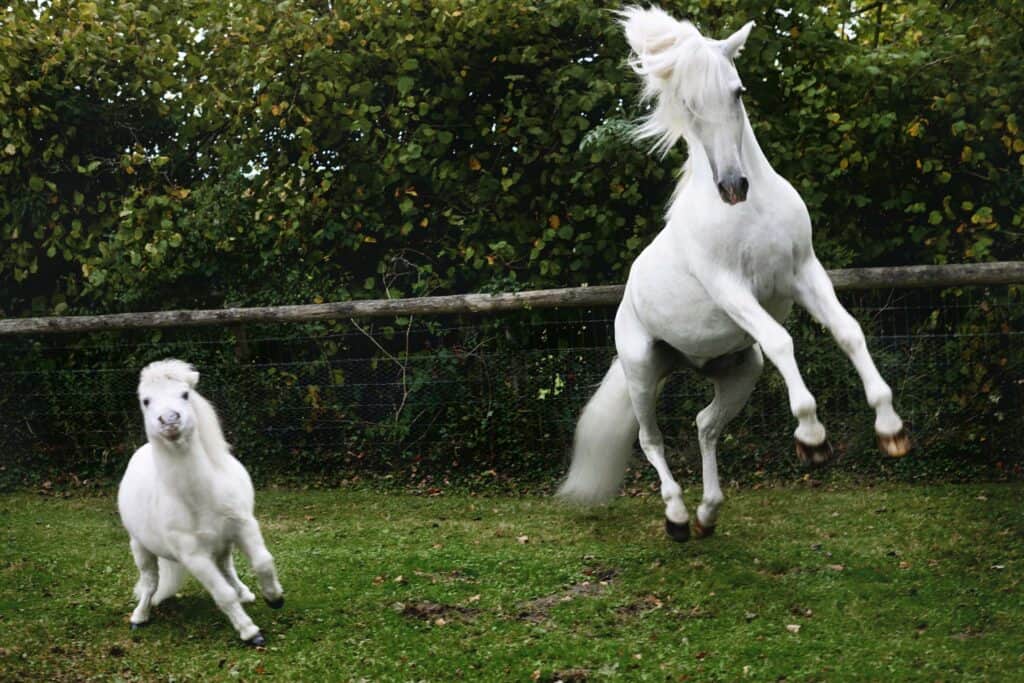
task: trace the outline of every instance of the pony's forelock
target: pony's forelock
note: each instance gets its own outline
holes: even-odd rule
[[[189,363],[176,359],[167,359],[151,363],[142,369],[139,380],[140,386],[149,383],[164,381],[177,381],[186,383],[190,388],[195,388],[199,380],[199,372]]]

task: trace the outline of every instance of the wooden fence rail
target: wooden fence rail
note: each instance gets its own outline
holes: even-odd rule
[[[608,285],[492,294],[471,294],[399,299],[349,301],[317,304],[199,310],[178,310],[82,316],[19,318],[0,320],[0,335],[88,332],[110,330],[260,323],[305,322],[350,318],[386,317],[416,315],[469,314],[548,308],[575,308],[614,305],[622,298],[623,285]],[[1015,284],[1024,284],[1024,261],[989,263],[830,270],[829,275],[838,290],[888,289]]]

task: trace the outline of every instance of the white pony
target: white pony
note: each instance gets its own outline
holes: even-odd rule
[[[273,608],[282,607],[284,600],[272,557],[266,547],[254,514],[254,490],[246,469],[230,452],[213,406],[194,390],[200,375],[188,362],[170,359],[149,364],[141,371],[138,392],[148,440],[131,458],[119,487],[118,503],[121,519],[131,538],[130,545],[140,576],[134,590],[139,602],[131,616],[132,630],[149,622],[151,605],[156,605],[177,592],[188,570],[206,588],[247,645],[264,645],[265,639],[240,604],[253,601],[256,597],[238,578],[232,560],[232,546],[237,544],[257,575],[265,601]]]
[[[712,534],[723,499],[717,472],[716,445],[724,426],[744,407],[764,366],[762,353],[778,368],[787,386],[790,410],[799,423],[795,431],[797,456],[808,465],[828,463],[832,454],[814,399],[803,382],[794,358],[792,339],[781,324],[796,301],[829,330],[857,370],[876,415],[875,426],[881,448],[893,456],[905,455],[910,445],[901,420],[892,407],[892,393],[870,358],[861,328],[837,300],[831,281],[813,252],[809,214],[797,191],[772,168],[758,145],[741,100],[744,89],[733,63],[751,32],[752,21],[722,41],[704,38],[692,24],[676,20],[658,8],[629,7],[618,13],[634,55],[631,66],[643,79],[645,99],[656,103],[637,131],[637,137],[654,139],[654,149],[663,155],[682,137],[690,154],[667,214],[666,226],[633,263],[615,321],[617,357],[578,421],[570,470],[558,493],[565,498],[587,504],[601,503],[616,494],[638,433],[642,451],[659,474],[668,535],[679,541],[689,538],[689,517],[681,492],[666,463],[662,435],[655,421],[656,401],[661,381],[675,368],[688,365],[712,379],[715,399],[696,418],[705,490],[693,526],[697,537]]]

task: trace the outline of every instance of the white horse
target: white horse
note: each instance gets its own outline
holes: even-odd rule
[[[715,399],[696,416],[704,489],[693,527],[697,537],[713,534],[723,496],[718,479],[716,445],[724,426],[744,407],[763,368],[763,354],[778,368],[787,386],[790,410],[799,423],[795,431],[797,456],[808,465],[828,463],[832,453],[813,398],[802,379],[794,358],[792,339],[781,324],[796,301],[829,330],[858,371],[868,402],[876,412],[875,428],[881,448],[892,456],[903,456],[910,447],[902,422],[892,406],[892,393],[870,358],[861,328],[837,300],[831,282],[812,248],[810,215],[797,191],[772,168],[759,146],[745,112],[742,97],[744,89],[733,63],[751,32],[752,21],[722,41],[704,38],[692,24],[675,19],[659,9],[630,7],[618,13],[634,55],[631,65],[644,81],[644,99],[656,104],[637,130],[637,137],[655,139],[654,149],[663,155],[682,137],[690,154],[667,214],[666,226],[633,263],[615,321],[617,358],[578,420],[570,471],[559,492],[565,498],[587,504],[601,503],[616,494],[638,433],[642,451],[659,474],[668,535],[679,541],[689,538],[689,516],[679,487],[666,463],[662,436],[655,419],[656,400],[662,379],[679,366],[696,368],[713,381]]]
[[[121,519],[130,536],[131,550],[140,575],[134,591],[139,601],[131,616],[132,630],[149,622],[151,605],[156,605],[177,592],[188,570],[203,585],[246,643],[259,646],[266,641],[241,604],[254,601],[255,596],[238,578],[232,559],[232,546],[237,544],[257,575],[265,601],[275,610],[285,602],[272,557],[266,547],[254,514],[254,489],[245,467],[230,453],[213,406],[194,390],[200,374],[186,362],[170,359],[151,363],[141,371],[138,392],[148,440],[131,458],[119,488],[118,503]]]

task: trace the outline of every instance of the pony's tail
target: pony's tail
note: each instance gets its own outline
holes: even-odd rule
[[[175,561],[163,558],[158,558],[158,572],[159,576],[157,588],[152,599],[152,604],[157,605],[176,594],[180,588],[186,577],[186,571],[182,564]]]
[[[594,505],[606,502],[616,495],[624,477],[628,460],[632,453],[639,429],[628,394],[626,378],[619,360],[615,358],[597,391],[584,408],[577,423],[574,440],[572,460],[568,474],[557,493],[560,498],[585,505]]]

